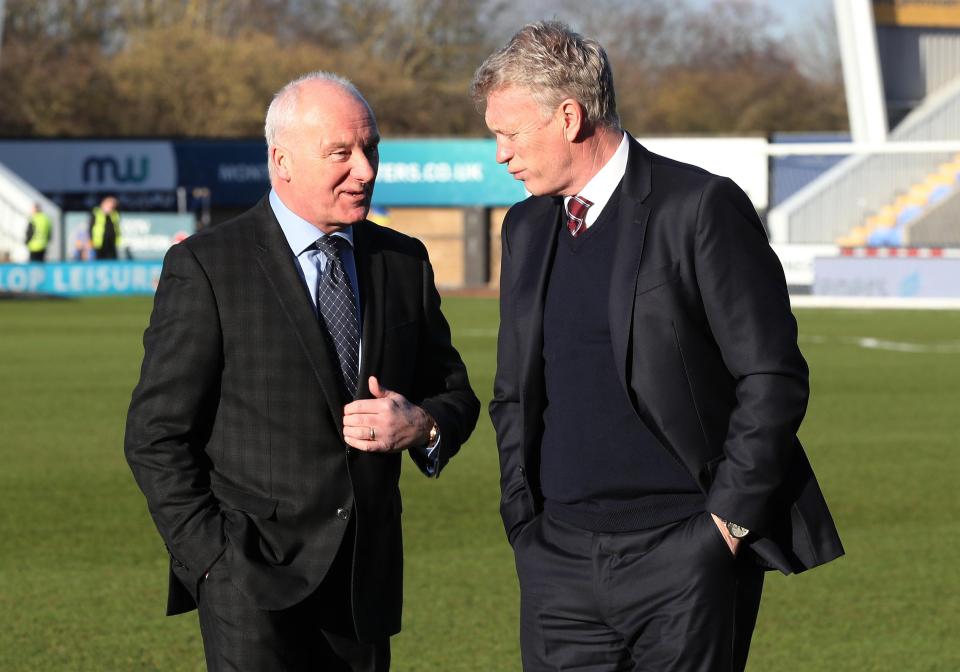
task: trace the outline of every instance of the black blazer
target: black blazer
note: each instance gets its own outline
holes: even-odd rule
[[[611,265],[612,279],[608,313],[620,382],[638,415],[691,474],[707,496],[707,509],[754,531],[750,546],[764,563],[786,573],[802,571],[843,554],[838,534],[796,433],[805,412],[808,396],[808,369],[796,343],[797,330],[780,264],[749,199],[731,180],[651,153],[630,137],[628,165],[620,190],[620,236]],[[539,480],[539,454],[545,404],[542,350],[545,291],[560,224],[561,198],[531,197],[509,210],[502,231],[501,316],[494,398],[489,407],[499,446],[501,473],[501,514],[511,543],[522,526],[543,509]]]
[[[347,448],[342,439],[342,408],[347,403],[335,376],[339,366],[329,350],[294,257],[265,197],[257,206],[232,221],[204,231],[171,248],[165,259],[148,330],[140,382],[134,391],[127,421],[125,453],[172,559],[168,614],[194,609],[198,582],[214,562],[224,563],[234,584],[261,609],[282,609],[301,601],[317,587],[331,564],[352,515],[356,525],[352,585],[356,627],[361,640],[376,639],[399,631],[402,596],[400,454],[369,454]],[[370,397],[365,381],[371,374],[434,416],[442,435],[439,460],[441,469],[470,434],[480,410],[462,361],[452,345],[425,248],[419,241],[366,221],[354,226],[355,254],[363,313],[361,388],[357,397]]]

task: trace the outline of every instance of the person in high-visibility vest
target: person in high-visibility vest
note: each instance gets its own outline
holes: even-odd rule
[[[26,243],[30,256],[30,262],[44,262],[52,231],[52,224],[48,215],[43,212],[40,204],[34,204],[33,209],[28,221],[26,236]]]
[[[89,228],[90,238],[90,244],[94,259],[99,260],[117,260],[118,252],[122,245],[120,221],[120,214],[117,209],[117,199],[109,195],[102,200],[100,205],[94,208],[91,213]]]

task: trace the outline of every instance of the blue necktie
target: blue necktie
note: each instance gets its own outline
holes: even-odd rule
[[[321,319],[339,360],[341,374],[344,385],[349,397],[354,399],[357,390],[359,374],[359,358],[360,334],[356,308],[354,289],[347,274],[344,269],[340,254],[340,247],[350,244],[340,236],[326,236],[316,240],[315,247],[327,257],[325,267],[319,274],[317,289],[317,304]]]

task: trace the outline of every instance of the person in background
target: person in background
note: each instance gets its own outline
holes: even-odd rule
[[[52,224],[50,218],[42,209],[40,203],[34,203],[32,212],[28,219],[26,234],[26,244],[31,262],[44,262],[52,233]]]
[[[71,244],[71,261],[88,261],[92,259],[92,253],[89,234],[89,226],[81,225],[73,228]]]
[[[98,261],[113,260],[118,259],[118,252],[122,247],[120,216],[117,206],[117,199],[112,196],[107,196],[101,202],[99,206],[93,208],[90,215],[89,228],[90,245],[93,258]]]
[[[796,434],[808,403],[808,369],[800,351],[783,272],[749,199],[732,181],[649,152],[619,126],[611,66],[602,46],[555,21],[528,25],[478,68],[472,91],[496,140],[496,158],[533,195],[509,210],[502,227],[501,316],[493,402],[489,405],[500,453],[502,519],[515,556],[521,591],[520,636],[524,670],[622,670],[693,671],[743,670],[759,606],[765,568],[795,573],[828,562],[844,553],[834,524]]]
[[[255,207],[231,221],[208,228],[172,247],[165,259],[145,344],[142,372],[128,414],[124,452],[170,555],[169,615],[197,608],[209,670],[382,672],[390,667],[390,636],[400,631],[403,577],[399,477],[405,452],[426,476],[436,477],[474,429],[480,408],[442,312],[428,253],[421,242],[367,220],[379,163],[377,123],[367,102],[350,82],[330,73],[311,73],[288,84],[273,98],[265,122],[271,189]],[[430,575],[430,562],[414,569]]]

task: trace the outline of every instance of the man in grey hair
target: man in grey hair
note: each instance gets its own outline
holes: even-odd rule
[[[398,484],[404,451],[427,476],[436,477],[472,432],[480,409],[444,318],[426,251],[421,242],[367,221],[378,164],[379,131],[369,105],[351,83],[330,73],[313,73],[288,84],[274,97],[265,121],[272,190],[250,211],[175,245],[166,256],[148,329],[141,375],[128,412],[125,453],[170,556],[168,615],[198,609],[208,670],[320,670],[378,672],[390,668],[389,636],[400,630],[402,594],[401,502]]]
[[[797,573],[843,555],[841,542],[797,435],[808,398],[808,368],[800,352],[782,270],[748,197],[729,179],[650,153],[619,126],[611,66],[603,47],[557,22],[528,24],[478,68],[472,91],[496,140],[496,157],[532,196],[509,210],[502,227],[501,316],[492,416],[500,454],[502,519],[514,551],[521,592],[521,649],[525,671],[743,670],[759,604],[765,568]]]

